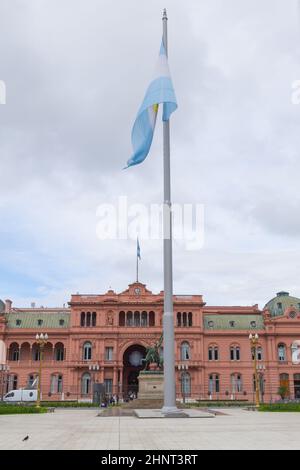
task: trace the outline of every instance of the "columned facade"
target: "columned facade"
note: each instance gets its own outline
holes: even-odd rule
[[[35,339],[36,332],[48,333],[49,339],[44,351],[42,385],[42,399],[47,400],[91,400],[94,382],[103,384],[108,395],[117,395],[122,399],[131,394],[138,395],[138,375],[144,366],[143,361],[147,348],[159,339],[162,333],[163,293],[154,294],[141,283],[133,283],[124,292],[118,293],[111,290],[101,295],[72,295],[68,308],[14,308],[10,301],[0,302],[0,342],[4,342],[10,373],[5,385],[5,391],[34,385],[39,365],[39,349]],[[254,400],[255,383],[252,356],[249,339],[249,333],[258,334],[257,356],[260,396],[262,401],[278,401],[280,391],[290,398],[300,398],[300,299],[281,291],[261,311],[257,305],[240,307],[210,306],[206,305],[201,295],[174,295],[176,391],[178,399],[215,400]]]

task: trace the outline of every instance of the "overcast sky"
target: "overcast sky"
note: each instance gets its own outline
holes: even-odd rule
[[[152,74],[161,39],[161,14],[163,7],[168,7],[169,25],[169,60],[179,106],[172,118],[172,196],[174,202],[205,204],[205,245],[200,251],[187,251],[181,243],[174,243],[174,292],[180,294],[201,293],[208,305],[241,305],[258,303],[261,307],[282,288],[300,297],[300,107],[291,103],[292,83],[300,77],[300,17],[298,0],[150,0],[0,0],[0,77],[7,85],[7,105],[0,105],[0,163],[1,173],[0,196],[0,298],[12,298],[16,306],[27,306],[34,300],[38,305],[55,306],[68,301],[72,293],[104,293],[110,286],[120,293],[135,277],[135,243],[131,240],[99,241],[96,236],[96,211],[99,204],[116,202],[118,197],[126,195],[130,203],[140,202],[148,204],[162,200],[162,148],[161,125],[159,121],[150,155],[143,164],[125,171],[121,170],[131,154],[131,128]],[[155,293],[163,288],[161,241],[141,241],[140,279]]]

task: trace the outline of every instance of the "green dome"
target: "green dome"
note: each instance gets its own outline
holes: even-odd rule
[[[278,293],[277,293],[276,297],[271,300],[265,305],[264,309],[268,309],[272,317],[280,316],[284,315],[286,309],[291,307],[291,306],[295,308],[296,311],[300,311],[300,298],[290,296],[288,292],[282,291]]]

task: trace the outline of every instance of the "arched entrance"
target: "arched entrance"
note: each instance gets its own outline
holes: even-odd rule
[[[139,373],[144,367],[142,360],[146,355],[146,348],[140,345],[132,345],[124,352],[123,359],[123,394],[124,398],[128,398],[131,393],[137,396],[138,392],[138,377]]]

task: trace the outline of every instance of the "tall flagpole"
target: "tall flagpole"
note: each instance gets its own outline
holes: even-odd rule
[[[176,406],[175,373],[175,351],[174,328],[173,303],[173,285],[172,262],[172,224],[171,201],[170,164],[170,125],[169,120],[163,122],[163,154],[164,186],[164,205],[163,230],[164,242],[163,246],[164,256],[164,305],[163,324],[164,346],[164,405],[161,411],[167,415],[179,411]],[[167,23],[168,21],[166,9],[164,9],[162,21],[163,23],[163,43],[168,57],[168,38]]]

